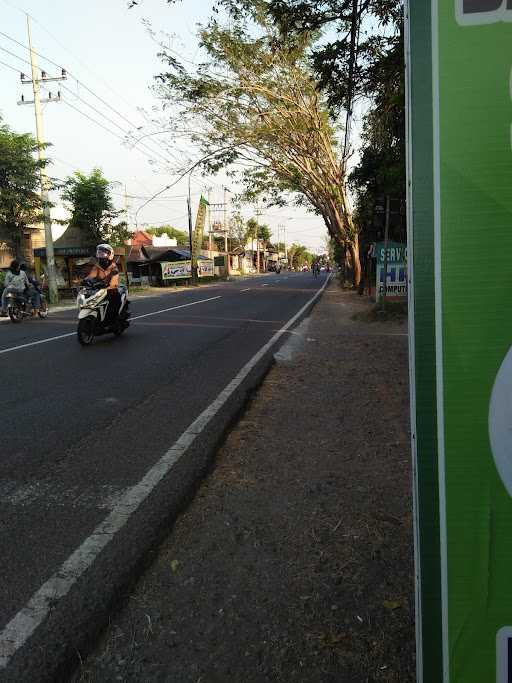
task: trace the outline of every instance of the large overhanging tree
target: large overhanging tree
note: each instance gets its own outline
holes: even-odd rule
[[[341,158],[341,131],[332,124],[324,98],[308,65],[306,54],[310,44],[307,37],[290,47],[283,44],[273,23],[269,22],[267,13],[254,11],[247,24],[243,17],[229,22],[228,28],[215,19],[200,31],[200,41],[208,56],[207,62],[190,71],[164,50],[163,56],[170,69],[159,76],[159,93],[172,111],[172,118],[178,122],[177,134],[189,133],[193,142],[200,148],[206,169],[214,172],[224,167],[236,168],[248,200],[263,196],[269,203],[283,204],[288,193],[295,193],[299,203],[305,204],[322,217],[332,239],[341,246],[348,248],[352,263],[355,285],[360,279],[358,233],[353,221],[346,190],[345,165]]]

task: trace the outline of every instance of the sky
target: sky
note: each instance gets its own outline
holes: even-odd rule
[[[32,99],[31,86],[20,83],[20,71],[30,75],[26,13],[30,14],[33,46],[39,54],[39,66],[51,76],[59,75],[60,67],[67,69],[68,80],[45,85],[54,95],[60,87],[62,101],[45,104],[43,111],[45,140],[52,145],[47,154],[53,160],[48,174],[57,178],[64,178],[77,170],[88,172],[98,165],[113,184],[112,189],[117,208],[124,209],[126,188],[130,221],[134,227],[136,215],[138,225],[168,223],[180,229],[187,228],[186,181],[180,182],[143,208],[148,198],[176,180],[162,145],[166,134],[149,136],[130,149],[125,142],[125,134],[142,126],[147,130],[148,120],[156,114],[159,103],[151,88],[155,77],[163,68],[157,54],[160,47],[148,32],[147,21],[178,52],[187,59],[196,60],[200,54],[195,33],[197,24],[208,19],[212,3],[208,0],[187,0],[170,6],[163,0],[140,0],[140,4],[129,10],[124,0],[0,0],[0,116],[14,131],[35,133],[34,106],[17,104],[23,93],[27,101]],[[291,206],[282,209],[273,207],[263,210],[260,221],[268,224],[275,239],[278,225],[286,226],[287,243],[298,242],[317,252],[325,251],[326,230],[320,217]],[[193,175],[191,187],[194,213],[201,194],[210,190],[211,203],[223,203],[224,185],[236,190],[224,176],[204,178],[199,175]],[[242,212],[246,218],[254,214],[253,207],[245,206]],[[57,207],[54,212],[56,219],[63,216],[62,207]],[[221,218],[219,210],[213,209],[213,219]]]

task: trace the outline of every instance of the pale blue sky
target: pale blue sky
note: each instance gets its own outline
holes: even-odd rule
[[[0,0],[0,31],[23,44],[27,44],[26,18],[21,9],[32,15],[32,38],[36,51],[65,68],[130,122],[138,126],[145,125],[139,107],[150,110],[157,102],[150,90],[154,75],[162,69],[157,57],[158,47],[141,21],[148,19],[155,29],[172,35],[172,47],[190,59],[199,57],[195,29],[196,23],[206,21],[211,9],[211,0],[187,0],[171,6],[163,0],[142,0],[141,5],[128,11],[126,0]],[[100,165],[108,179],[126,183],[128,194],[138,196],[130,201],[132,213],[144,202],[143,197],[153,194],[174,180],[163,167],[149,165],[147,155],[126,149],[118,139],[95,125],[69,106],[77,107],[123,138],[123,132],[115,123],[125,130],[131,129],[129,123],[97,99],[70,76],[64,85],[113,120],[109,122],[65,89],[62,94],[69,105],[62,103],[45,105],[44,114],[45,138],[54,145],[48,155],[54,158],[51,174],[62,179],[76,168],[85,171]],[[0,114],[14,130],[35,132],[33,107],[16,105],[23,92],[27,100],[32,98],[31,87],[20,83],[19,74],[0,63]],[[273,208],[261,217],[275,232],[278,222],[287,224],[288,241],[299,241],[315,249],[323,249],[326,232],[321,219],[292,208],[282,210]],[[139,213],[139,222],[165,221],[182,228],[186,226],[185,184],[181,183],[165,194],[176,198],[153,202]],[[29,74],[29,66],[8,52],[28,61],[28,51],[0,34],[0,61]],[[223,177],[207,179],[196,178],[192,183],[196,201],[203,186],[212,186],[212,202],[222,202]],[[52,75],[58,70],[49,63],[41,60],[39,66]],[[162,154],[156,136],[149,140],[151,148]],[[121,189],[115,188],[116,200],[122,208]],[[47,86],[56,93],[58,83]],[[248,206],[243,212],[248,216],[253,212]]]

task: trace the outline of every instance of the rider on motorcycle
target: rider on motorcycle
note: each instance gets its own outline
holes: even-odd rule
[[[89,279],[102,280],[107,290],[107,294],[109,305],[107,309],[106,322],[108,323],[114,320],[119,310],[121,301],[121,296],[118,289],[119,283],[119,271],[114,260],[114,249],[108,244],[99,244],[96,249],[96,256],[97,262],[92,268],[87,277]]]
[[[15,292],[23,295],[29,286],[29,282],[25,271],[20,269],[20,262],[17,260],[13,260],[10,265],[9,269],[6,274],[4,281],[4,289],[2,294],[1,307],[1,317],[7,317],[7,294],[10,292]]]

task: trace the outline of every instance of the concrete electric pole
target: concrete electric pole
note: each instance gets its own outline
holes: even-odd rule
[[[231,190],[224,186],[224,226],[223,224],[224,230],[225,256],[226,260],[226,273],[229,278],[231,272],[230,263],[230,258],[228,248],[228,221],[227,217],[228,213],[227,194]]]
[[[39,77],[37,62],[37,57],[32,44],[30,18],[27,14],[28,40],[29,44],[32,79],[27,78],[21,73],[21,83],[26,84],[32,84],[34,100],[28,101],[22,96],[18,104],[22,105],[29,104],[34,104],[36,125],[36,137],[38,144],[38,157],[41,162],[45,159],[42,107],[42,103],[56,102],[60,101],[60,90],[54,98],[51,91],[46,99],[41,100],[40,93],[42,83],[66,80],[67,76],[64,69],[59,77],[49,77],[42,69]],[[58,303],[58,293],[55,262],[49,202],[49,183],[45,168],[40,168],[41,197],[43,204],[43,217],[45,236],[46,257],[49,288],[49,298],[51,303]]]
[[[257,225],[256,230],[257,254],[257,273],[260,273],[260,242],[259,231],[260,225],[259,220],[262,214],[261,208],[257,207],[255,212],[256,216]]]

